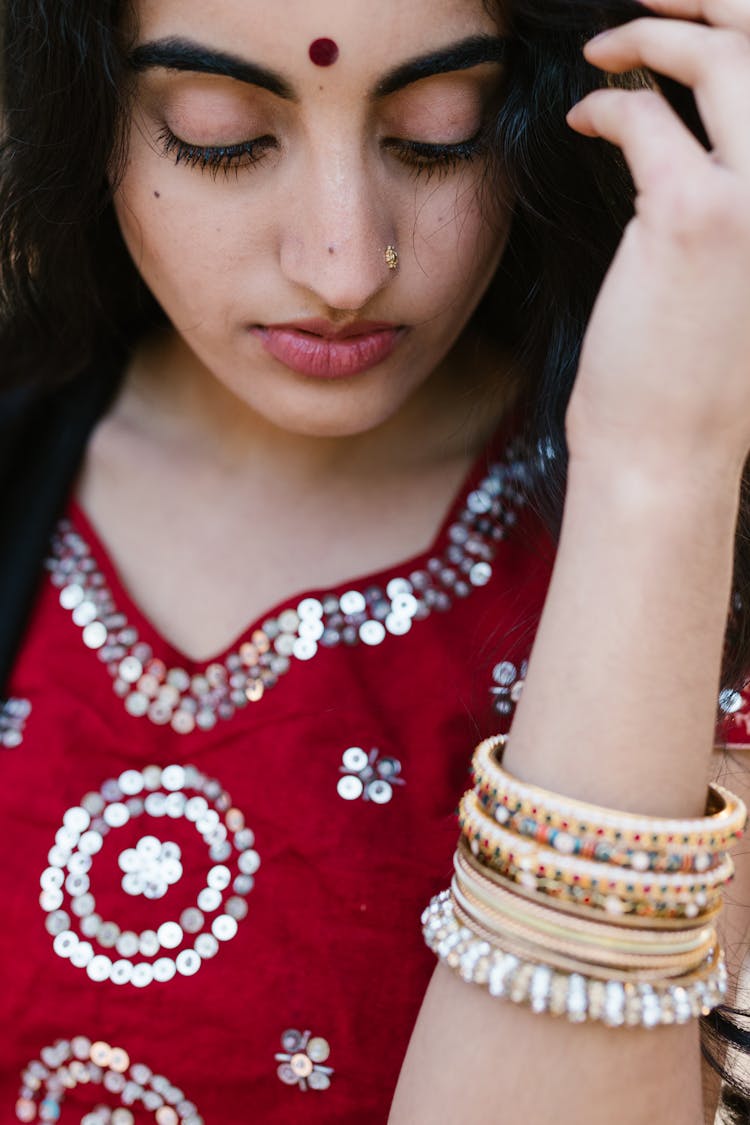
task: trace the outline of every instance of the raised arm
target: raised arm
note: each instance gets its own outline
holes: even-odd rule
[[[750,441],[750,141],[740,110],[750,104],[750,12],[744,0],[658,0],[650,6],[673,20],[640,19],[585,48],[590,62],[617,73],[645,65],[693,87],[714,150],[708,155],[656,92],[604,90],[589,96],[568,116],[571,127],[622,147],[639,189],[637,209],[600,294],[588,331],[566,425],[571,456],[563,527],[555,570],[503,764],[514,776],[580,800],[646,815],[684,818],[704,815],[724,635],[730,598],[732,559],[740,480]],[[595,1021],[576,1024],[499,999],[439,967],[428,990],[401,1076],[388,1125],[428,1125],[456,1121],[482,1125],[653,1125],[703,1125],[698,1021],[672,1027],[613,1029]]]

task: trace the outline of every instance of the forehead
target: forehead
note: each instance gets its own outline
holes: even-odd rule
[[[325,74],[357,77],[374,76],[408,58],[476,34],[497,34],[498,24],[492,0],[345,0],[274,0],[192,0],[135,0],[133,7],[137,23],[137,43],[168,37],[185,37],[210,47],[257,60],[287,73],[300,74],[309,69],[320,75],[310,60],[310,45],[320,39],[333,39],[339,51],[337,62]]]

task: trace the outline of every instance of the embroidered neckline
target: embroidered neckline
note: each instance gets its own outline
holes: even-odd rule
[[[250,703],[257,703],[288,672],[294,661],[309,662],[324,648],[362,644],[376,648],[390,636],[405,636],[418,622],[451,606],[490,582],[498,543],[505,539],[524,504],[531,473],[517,440],[507,448],[504,460],[493,462],[449,525],[444,546],[429,557],[425,565],[403,575],[397,573],[386,584],[304,598],[267,619],[221,660],[212,661],[193,674],[183,667],[168,667],[119,608],[88,543],[68,518],[59,521],[46,564],[62,605],[82,631],[83,645],[96,652],[112,678],[114,689],[129,714],[183,734],[212,729],[219,720],[228,720]]]

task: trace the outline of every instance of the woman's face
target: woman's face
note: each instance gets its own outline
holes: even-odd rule
[[[362,433],[387,421],[442,363],[473,313],[499,262],[510,216],[488,211],[485,158],[479,134],[497,105],[503,73],[498,26],[481,0],[281,0],[138,0],[134,59],[138,81],[129,132],[128,161],[114,201],[124,237],[139,270],[176,329],[205,369],[260,415],[289,432],[334,436]],[[397,249],[398,269],[388,268],[385,251]]]

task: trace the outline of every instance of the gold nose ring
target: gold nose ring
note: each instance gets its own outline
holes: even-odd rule
[[[399,256],[395,246],[389,245],[385,251],[385,261],[389,270],[394,270],[398,269],[399,263]]]

